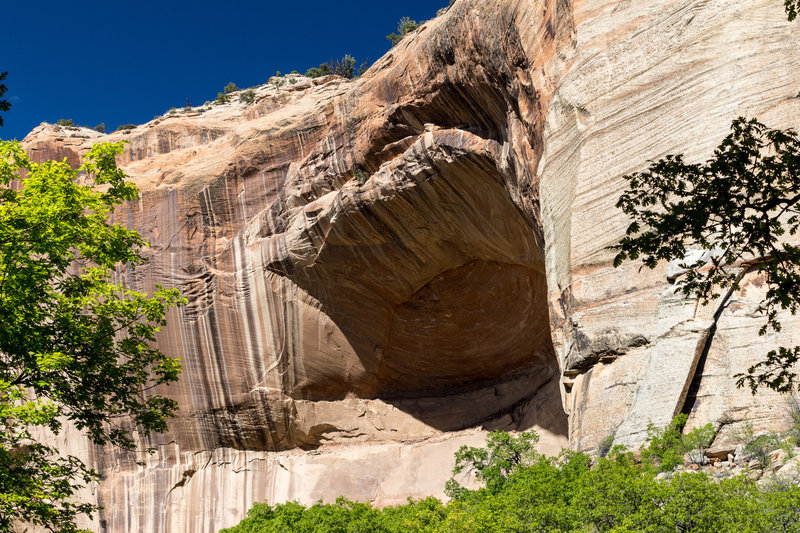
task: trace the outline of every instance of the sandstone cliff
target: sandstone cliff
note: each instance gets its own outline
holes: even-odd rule
[[[89,448],[72,436],[63,445],[88,455],[105,477],[92,493],[105,508],[94,527],[109,531],[211,531],[238,522],[254,501],[348,497],[388,504],[441,491],[458,445],[480,443],[485,429],[537,429],[546,452],[565,446],[589,450],[610,433],[628,445],[641,442],[648,421],[661,425],[682,409],[692,410],[691,424],[748,418],[765,427],[782,424],[781,401],[767,392],[755,397],[735,388],[733,376],[777,343],[798,343],[799,325],[787,316],[783,334],[758,338],[760,281],[752,277],[724,314],[707,358],[695,349],[713,311],[675,295],[662,267],[650,273],[633,264],[614,270],[608,248],[622,236],[627,220],[613,205],[624,186],[621,177],[668,153],[685,152],[690,160],[707,157],[737,115],[755,116],[775,127],[795,127],[800,116],[798,25],[787,23],[779,0],[540,0],[458,0],[449,10],[404,39],[357,80],[293,78],[259,87],[253,104],[237,102],[168,115],[124,133],[105,135],[41,125],[25,139],[26,148],[39,160],[65,157],[75,163],[93,141],[126,139],[130,142],[121,164],[143,191],[141,201],[117,213],[119,220],[140,230],[152,244],[150,264],[124,276],[131,287],[176,286],[191,300],[172,315],[158,342],[162,350],[185,360],[182,381],[166,390],[182,407],[168,434],[147,443],[158,450],[138,467],[131,455]]]

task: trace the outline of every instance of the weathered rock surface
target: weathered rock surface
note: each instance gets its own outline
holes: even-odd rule
[[[737,115],[755,116],[775,127],[795,126],[800,115],[798,25],[787,23],[779,0],[720,1],[458,0],[449,10],[404,39],[358,80],[294,78],[258,88],[253,105],[239,102],[168,115],[125,133],[106,135],[41,126],[24,140],[35,158],[66,158],[73,163],[97,139],[131,141],[120,163],[142,189],[142,199],[115,215],[149,239],[151,263],[124,276],[131,287],[177,286],[191,300],[172,315],[158,342],[162,350],[185,360],[181,382],[165,390],[182,408],[169,433],[145,443],[158,449],[142,466],[112,450],[90,450],[105,479],[94,493],[105,509],[94,526],[107,531],[212,531],[238,522],[254,501],[351,497],[390,505],[413,495],[440,494],[458,445],[479,443],[484,429],[537,429],[546,452],[564,445],[590,450],[609,433],[627,445],[641,442],[648,423],[663,424],[680,410],[691,410],[691,424],[748,418],[766,429],[782,425],[783,413],[776,396],[736,390],[733,377],[777,343],[797,343],[798,325],[787,316],[780,336],[757,337],[761,281],[752,277],[723,315],[707,357],[696,348],[714,313],[673,293],[676,268],[637,272],[638,264],[613,269],[609,247],[623,235],[627,220],[613,206],[625,183],[620,177],[667,153],[685,152],[690,160],[707,158]],[[66,447],[87,448],[72,437]]]

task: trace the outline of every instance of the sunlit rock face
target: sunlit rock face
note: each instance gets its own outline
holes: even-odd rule
[[[162,391],[180,402],[180,412],[167,434],[141,442],[157,451],[145,456],[91,448],[72,435],[59,446],[89,454],[105,478],[91,493],[105,507],[92,525],[101,531],[210,532],[237,523],[254,501],[331,500],[339,494],[384,506],[431,494],[440,496],[459,445],[479,445],[488,429],[537,429],[542,450],[553,453],[563,446],[589,450],[610,433],[626,444],[639,444],[649,421],[660,425],[681,409],[691,413],[691,424],[749,418],[759,427],[781,427],[780,399],[767,393],[755,397],[735,388],[733,377],[776,344],[794,342],[799,330],[788,316],[781,336],[758,338],[755,310],[763,284],[753,277],[724,314],[707,355],[696,349],[713,312],[675,294],[662,268],[644,273],[634,263],[614,270],[612,245],[625,233],[626,219],[613,206],[625,183],[621,175],[645,168],[648,160],[679,151],[696,160],[707,158],[737,115],[757,116],[774,127],[795,126],[800,114],[798,28],[786,21],[779,1],[759,0],[717,2],[640,0],[635,2],[459,0],[447,11],[404,39],[357,80],[293,78],[256,88],[256,101],[176,112],[127,132],[107,135],[42,125],[26,138],[25,147],[39,160],[65,157],[75,165],[91,143],[106,139],[130,141],[120,163],[142,190],[141,200],[118,211],[117,220],[141,231],[151,244],[149,264],[121,275],[130,287],[178,286],[189,304],[171,313],[158,342],[163,352],[184,359],[181,381]]]

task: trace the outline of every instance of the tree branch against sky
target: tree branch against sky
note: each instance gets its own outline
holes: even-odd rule
[[[4,112],[9,110],[11,105],[7,100],[0,98],[0,110]],[[0,83],[0,97],[2,97],[7,91],[7,85]],[[0,75],[0,82],[6,79],[8,72],[2,72]],[[0,126],[3,126],[4,124],[2,115],[0,115]]]

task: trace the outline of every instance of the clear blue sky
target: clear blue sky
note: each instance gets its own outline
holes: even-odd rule
[[[338,0],[267,1],[219,0],[214,2],[174,0],[121,2],[91,0],[80,2],[23,0],[3,3],[0,27],[0,72],[8,71],[6,99],[13,103],[10,111],[3,114],[5,126],[0,127],[0,139],[20,139],[41,122],[69,118],[78,124],[92,126],[104,122],[108,132],[125,123],[143,123],[173,107],[184,107],[187,96],[195,106],[212,99],[230,80],[243,87],[265,83],[270,75],[306,69],[350,52],[360,62],[369,56],[374,62],[391,47],[385,36],[396,29],[397,21],[404,15],[419,21],[433,17],[449,0],[408,0],[401,2]]]

